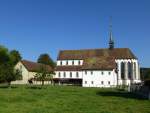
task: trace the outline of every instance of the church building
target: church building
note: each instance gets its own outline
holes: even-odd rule
[[[110,30],[109,48],[95,49],[74,50],[61,50],[58,55],[57,60],[56,73],[54,76],[54,81],[60,84],[73,84],[80,85],[84,87],[115,87],[119,85],[130,85],[132,84],[141,82],[140,77],[140,68],[139,63],[137,58],[129,48],[115,48],[114,46],[114,42],[112,34],[112,30]]]

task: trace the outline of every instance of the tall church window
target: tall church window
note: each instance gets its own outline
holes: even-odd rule
[[[121,78],[124,79],[125,73],[125,63],[122,62],[121,65]]]
[[[128,66],[128,78],[131,79],[132,69],[132,65],[129,61]]]

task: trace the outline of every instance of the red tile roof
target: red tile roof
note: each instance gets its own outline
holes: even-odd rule
[[[85,59],[83,65],[82,69],[85,70],[112,70],[116,68],[115,59],[111,57],[93,57],[95,58],[91,58]]]
[[[25,66],[27,70],[31,72],[35,72],[39,71],[40,68],[44,66],[45,68],[46,66],[46,69],[50,72],[54,71],[53,70],[49,65],[47,65],[39,63],[31,62],[33,61],[22,60],[21,63]]]
[[[83,59],[83,60],[87,58],[98,57],[104,56],[105,57],[109,57],[113,56],[116,59],[137,59],[135,55],[133,54],[129,48],[115,48],[112,50],[105,48],[107,49],[93,49],[77,50],[64,50],[60,51],[57,59],[60,60],[72,60]]]

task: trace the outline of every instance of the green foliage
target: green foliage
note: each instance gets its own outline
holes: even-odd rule
[[[22,76],[20,72],[18,71],[20,70],[14,70],[14,66],[13,68],[12,64],[7,63],[7,64],[0,65],[0,81],[3,82],[7,82],[9,86],[11,82],[11,81],[15,81],[16,80],[21,79]]]
[[[142,80],[146,80],[150,79],[150,68],[141,68],[140,70],[141,74],[140,72]]]
[[[6,63],[10,61],[9,54],[9,53],[8,49],[3,46],[0,46],[0,65]]]
[[[0,82],[7,82],[9,86],[12,80],[13,81],[21,78],[21,74],[18,70],[14,70],[14,67],[17,62],[21,59],[21,57],[18,51],[14,50],[10,52],[9,53],[8,49],[2,46],[0,46]]]
[[[13,51],[10,51],[10,57],[13,65],[16,65],[22,58],[19,52],[20,51],[15,50],[11,50]]]
[[[53,68],[55,68],[56,64],[55,63],[48,54],[44,53],[46,54],[41,54],[38,59],[37,62],[40,63],[44,64],[49,65]]]
[[[46,66],[47,65],[42,65],[44,66],[41,66],[39,70],[36,74],[35,78],[37,79],[35,80],[39,80],[42,81],[42,87],[44,85],[44,81],[49,80],[53,79],[52,78],[52,76],[53,72],[49,72]]]
[[[29,88],[26,86],[17,86],[17,88],[14,88],[10,90],[5,88],[0,88],[0,112],[3,113],[150,113],[150,102],[149,100],[145,100],[134,98],[133,94],[113,89],[90,88],[75,87],[68,86],[44,86],[41,90],[40,86],[38,89],[37,87],[33,88]]]

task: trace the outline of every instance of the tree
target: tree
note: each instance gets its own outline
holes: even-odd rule
[[[6,64],[0,65],[0,80],[3,82],[7,82],[9,87],[11,83],[11,81],[18,80],[22,78],[22,76],[19,70],[14,70],[14,66],[13,68],[12,64],[8,63]]]
[[[16,80],[20,78],[21,78],[21,74],[18,70],[14,70],[14,68],[15,64],[13,62],[15,57],[12,57],[13,55],[15,56],[14,53],[16,52],[9,52],[8,49],[3,46],[0,46],[0,82],[7,82],[10,87],[11,80],[12,81]]]
[[[40,63],[44,64],[49,65],[54,69],[56,64],[55,63],[48,54],[44,53],[46,54],[41,54],[38,59],[37,62]]]
[[[0,45],[0,65],[3,64],[4,64],[10,61],[9,53],[8,49],[3,46]]]
[[[44,81],[47,80],[51,80],[52,78],[53,71],[49,72],[51,71],[48,71],[48,67],[45,65],[41,65],[41,66],[36,74],[35,78],[36,80],[40,80],[42,82],[42,86],[44,86]]]
[[[15,50],[11,50],[13,51],[10,51],[10,58],[12,62],[13,65],[16,65],[22,58],[19,52],[20,51]]]

